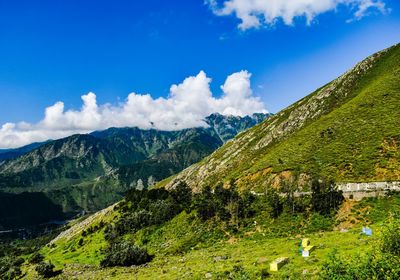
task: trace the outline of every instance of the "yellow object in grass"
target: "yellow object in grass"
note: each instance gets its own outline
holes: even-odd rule
[[[271,263],[270,264],[270,271],[277,271],[284,265],[288,263],[289,259],[286,257],[282,257],[278,258]]]
[[[302,241],[301,246],[302,244],[303,249],[304,248],[310,245],[310,241],[309,238],[303,238]]]
[[[310,245],[306,247],[305,246],[303,250],[305,251],[312,252],[315,248],[315,246],[312,246]]]

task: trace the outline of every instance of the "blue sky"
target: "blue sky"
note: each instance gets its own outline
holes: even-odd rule
[[[58,0],[25,1],[21,0],[0,0],[0,126],[7,122],[16,123],[22,121],[34,124],[43,119],[45,108],[59,101],[64,102],[64,110],[79,110],[82,105],[81,96],[90,92],[95,92],[99,104],[124,102],[130,92],[150,93],[153,98],[169,96],[171,84],[180,84],[186,77],[195,76],[202,70],[212,79],[211,89],[216,97],[222,94],[220,87],[230,74],[244,70],[252,73],[250,80],[254,95],[259,97],[269,111],[276,112],[341,74],[367,55],[399,42],[400,34],[400,2],[396,0],[382,0],[386,5],[386,12],[382,13],[374,8],[369,9],[362,18],[356,20],[354,15],[356,8],[342,5],[335,10],[318,14],[309,25],[304,17],[295,18],[293,25],[288,26],[278,17],[276,23],[244,30],[237,27],[240,21],[234,14],[219,15],[201,0],[140,1]],[[222,1],[216,2],[221,7]]]

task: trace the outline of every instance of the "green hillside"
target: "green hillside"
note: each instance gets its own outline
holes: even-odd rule
[[[306,188],[313,177],[329,179],[339,182],[400,181],[400,109],[400,46],[398,45],[371,56],[340,77],[270,118],[261,124],[240,135],[205,159],[181,173],[166,187],[171,187],[179,181],[184,181],[196,189],[222,181],[236,180],[240,187],[264,190],[270,186],[279,186],[282,179],[299,182],[299,186]]]
[[[73,278],[78,279],[123,279],[133,276],[137,279],[248,279],[321,279],[321,273],[327,273],[324,267],[332,264],[330,260],[335,255],[344,263],[354,262],[354,269],[363,265],[364,260],[379,248],[391,222],[390,215],[397,216],[400,212],[400,195],[396,194],[380,198],[371,198],[356,202],[346,202],[337,213],[330,215],[322,215],[316,212],[292,212],[286,210],[277,218],[271,218],[269,203],[262,197],[256,198],[250,207],[255,211],[254,215],[240,218],[239,227],[232,226],[232,216],[224,218],[218,214],[214,217],[204,220],[197,210],[189,212],[183,211],[164,222],[135,229],[129,226],[129,215],[142,213],[143,209],[137,212],[134,206],[127,211],[125,203],[109,208],[73,226],[40,250],[46,262],[50,262],[55,265],[55,270],[63,270],[57,279]],[[107,255],[110,244],[130,244],[146,250],[152,257],[151,261],[140,266],[122,265],[107,267],[101,266]],[[300,238],[309,238],[316,249],[309,258],[302,257],[299,248]],[[290,258],[290,262],[278,272],[270,272],[269,263],[281,256]],[[21,267],[25,275],[24,279],[37,279],[36,265],[26,261]],[[373,231],[372,238],[361,234],[361,228],[367,224]],[[119,227],[123,224],[130,229],[121,229],[123,234],[115,236],[110,229]],[[145,200],[150,205],[160,205],[160,201],[166,201],[159,194],[153,201]],[[400,272],[397,268],[392,271],[382,270],[389,279]],[[400,261],[400,256],[390,256],[390,260],[395,263]],[[154,215],[160,215],[158,211],[150,206],[149,211]],[[334,278],[327,277],[322,279],[354,279],[338,276]],[[116,253],[116,256],[124,256],[123,250]],[[372,270],[378,265],[368,263]],[[342,266],[341,270],[344,275],[347,269]],[[25,256],[28,261],[33,254]],[[396,232],[400,229],[397,223]],[[227,211],[231,207],[226,205]]]

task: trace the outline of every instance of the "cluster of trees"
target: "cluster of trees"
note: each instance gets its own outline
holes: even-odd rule
[[[192,199],[192,193],[190,188],[184,183],[180,183],[174,190],[168,191],[164,189],[153,189],[149,190],[145,189],[141,190],[133,189],[126,193],[124,202],[121,204],[120,208],[122,215],[118,221],[112,224],[108,224],[105,228],[104,234],[106,239],[110,244],[104,251],[105,257],[101,263],[102,267],[115,266],[126,266],[143,264],[152,259],[145,248],[141,248],[128,241],[124,240],[123,237],[126,233],[132,233],[149,226],[156,225],[160,225],[170,220],[183,211],[189,211]]]
[[[338,208],[343,199],[342,194],[334,189],[333,184],[315,180],[312,186],[312,195],[299,197],[294,195],[296,188],[289,184],[284,184],[280,191],[270,191],[264,196],[259,196],[248,191],[239,192],[234,182],[226,189],[221,183],[213,188],[208,186],[198,193],[193,193],[186,183],[182,182],[177,185],[175,189],[168,191],[164,189],[145,189],[141,190],[133,189],[126,193],[124,202],[120,204],[121,218],[114,223],[106,225],[104,231],[105,237],[109,244],[108,248],[104,252],[106,256],[101,266],[120,266],[143,264],[151,259],[145,248],[140,248],[125,240],[123,236],[128,233],[133,233],[143,228],[156,225],[161,225],[170,220],[183,211],[195,213],[203,222],[212,219],[220,223],[228,230],[236,231],[241,227],[246,225],[258,212],[268,210],[271,216],[276,218],[285,211],[292,214],[312,211],[327,215]]]
[[[257,197],[248,191],[239,194],[236,186],[232,181],[229,188],[225,188],[220,184],[216,186],[213,191],[208,185],[203,189],[201,193],[195,194],[192,202],[191,209],[196,211],[197,215],[204,221],[212,218],[216,218],[221,221],[225,222],[227,226],[233,229],[238,229],[242,222],[246,221],[246,219],[254,216],[256,212],[252,206]]]
[[[174,190],[168,191],[164,189],[139,190],[135,189],[128,191],[125,197],[125,201],[120,206],[122,215],[120,219],[113,224],[107,224],[105,231],[105,236],[108,241],[115,241],[126,233],[131,233],[148,226],[162,224],[171,219],[183,211],[189,211],[192,199],[192,193],[190,188],[184,183],[180,183]]]
[[[96,225],[92,226],[91,226],[85,230],[82,231],[82,236],[85,237],[87,235],[89,235],[95,232],[96,232],[101,229],[105,226],[105,223],[102,221],[100,221],[100,223]]]
[[[24,258],[20,257],[7,256],[0,258],[0,279],[9,280],[18,279],[22,277],[21,265],[25,263]],[[44,261],[44,257],[39,253],[35,253],[28,259],[29,263],[35,265],[35,270],[37,271],[38,275],[44,278],[50,278],[58,275],[62,271],[54,271],[54,265],[50,263]]]
[[[21,265],[25,263],[25,259],[20,255],[25,255],[32,254],[27,260],[29,263],[35,266],[35,269],[39,276],[46,278],[50,278],[55,276],[61,273],[61,270],[54,270],[54,265],[49,262],[44,262],[44,256],[37,252],[39,245],[44,245],[44,242],[47,242],[47,239],[36,238],[38,239],[34,239],[14,245],[15,244],[7,245],[0,245],[0,273],[0,279],[8,280],[19,279],[22,277]],[[37,242],[38,246],[30,246],[33,241],[33,243]],[[2,248],[6,249],[3,251],[1,250]]]
[[[297,186],[289,184],[284,182],[279,191],[271,188],[266,194],[266,202],[269,207],[270,217],[277,218],[284,212],[292,214],[310,212],[318,213],[322,215],[327,216],[337,211],[344,199],[342,192],[335,189],[333,181],[327,181],[319,179],[314,179],[311,184],[311,195],[300,193],[302,192],[297,192]]]
[[[201,220],[205,221],[213,218],[223,222],[232,229],[238,229],[243,219],[254,216],[255,212],[251,206],[256,197],[249,192],[239,194],[234,184],[229,188],[225,188],[221,185],[216,186],[213,190],[207,186],[201,193],[193,194],[191,189],[184,182],[180,182],[173,190],[168,191],[164,189],[139,190],[135,189],[131,190],[126,193],[124,202],[120,206],[120,211],[122,214],[119,220],[112,224],[107,225],[104,232],[106,240],[109,242],[109,246],[104,250],[105,257],[101,264],[103,266],[125,266],[142,264],[150,260],[151,256],[147,252],[145,248],[141,248],[124,239],[123,236],[128,233],[133,233],[141,229],[149,226],[160,225],[170,220],[183,211],[189,212],[195,211]]]

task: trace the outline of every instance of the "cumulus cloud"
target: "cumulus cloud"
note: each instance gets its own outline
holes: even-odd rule
[[[116,105],[105,104],[98,106],[95,93],[90,93],[82,96],[83,106],[78,110],[65,110],[63,102],[57,102],[53,105],[45,109],[44,118],[39,122],[34,124],[25,122],[3,124],[0,129],[0,148],[8,148],[21,146],[29,143],[51,139],[56,139],[78,133],[86,133],[111,127],[138,127],[144,129],[156,128],[162,130],[174,130],[201,126],[205,126],[204,117],[216,112],[227,115],[247,115],[257,112],[267,112],[264,105],[259,98],[254,96],[251,88],[250,81],[251,74],[246,71],[241,71],[228,76],[225,82],[221,87],[222,95],[218,98],[213,95],[210,89],[211,78],[207,77],[205,72],[201,71],[195,76],[188,77],[180,84],[171,86],[169,95],[166,99],[162,97],[154,99],[148,94],[141,94],[133,93],[129,94],[125,101]]]
[[[264,25],[273,25],[276,21],[280,19],[287,25],[292,25],[295,17],[305,17],[309,25],[317,15],[334,10],[340,5],[349,7],[354,13],[354,18],[359,19],[365,16],[369,10],[374,9],[386,14],[387,10],[383,0],[224,0],[221,4],[216,0],[205,0],[214,13],[219,16],[235,15],[242,22],[237,26],[242,30],[246,30],[252,28],[258,28]]]

